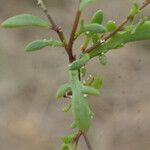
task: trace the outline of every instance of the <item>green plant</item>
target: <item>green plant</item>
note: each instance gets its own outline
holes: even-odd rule
[[[97,96],[102,86],[102,79],[99,77],[101,76],[91,77],[87,80],[83,82],[86,72],[86,63],[95,57],[99,57],[100,62],[102,65],[106,65],[107,61],[106,53],[110,50],[114,49],[118,49],[122,47],[129,42],[144,40],[150,40],[150,21],[145,17],[141,19],[137,22],[134,21],[135,16],[139,13],[149,4],[150,4],[150,0],[145,0],[141,7],[134,1],[127,17],[118,27],[113,20],[108,21],[106,25],[102,25],[103,19],[103,12],[100,10],[96,11],[92,17],[89,23],[85,23],[83,19],[81,19],[81,14],[84,9],[89,3],[93,2],[93,0],[79,0],[79,2],[76,15],[68,43],[66,38],[60,26],[55,23],[48,11],[43,1],[44,0],[37,0],[37,3],[43,11],[49,20],[49,24],[47,21],[43,20],[38,17],[28,14],[23,14],[19,15],[9,18],[0,25],[4,28],[29,27],[41,27],[39,28],[54,30],[58,35],[60,40],[48,39],[37,40],[32,42],[27,45],[25,49],[30,52],[38,50],[48,46],[57,47],[63,47],[68,55],[69,61],[68,73],[69,75],[69,81],[65,84],[61,86],[58,90],[56,94],[57,99],[63,98],[70,98],[69,104],[62,110],[65,112],[71,111],[73,118],[73,122],[71,125],[71,129],[79,129],[78,133],[74,132],[70,135],[62,137],[63,143],[61,147],[62,150],[76,150],[79,139],[83,135],[89,150],[93,150],[92,149],[91,145],[86,135],[86,133],[90,127],[91,119],[94,114],[85,98],[89,95]],[[74,55],[73,52],[73,46],[76,39],[82,35],[86,38],[81,48],[81,53],[78,60]]]

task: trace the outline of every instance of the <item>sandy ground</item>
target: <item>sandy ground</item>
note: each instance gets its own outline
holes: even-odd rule
[[[71,122],[71,115],[62,113],[61,109],[65,104],[65,102],[57,102],[55,99],[55,92],[59,86],[68,80],[67,67],[67,58],[62,49],[47,49],[33,53],[25,53],[24,46],[29,42],[36,39],[51,37],[55,33],[34,29],[5,30],[1,28],[0,33],[0,150],[58,150],[61,143],[60,136],[70,133],[69,125]],[[89,101],[95,113],[92,126],[88,133],[89,138],[93,146],[94,150],[150,150],[150,66],[150,46],[149,41],[146,42],[132,43],[119,50],[115,50],[108,53],[108,63],[106,67],[101,66],[96,59],[88,64],[89,69],[89,73],[94,75],[99,74],[103,77],[104,83],[100,97],[90,97]],[[111,18],[115,20],[119,23],[128,13],[130,2],[129,0],[99,0],[84,12],[83,17],[87,19],[91,16],[95,9],[101,8],[105,12],[105,21]],[[33,1],[27,0],[0,0],[0,22],[11,16],[21,13],[30,13],[45,18],[38,8],[34,5]],[[70,0],[66,2],[65,0],[48,0],[49,9],[57,22],[62,25],[68,35],[70,30],[71,24],[69,24],[73,18],[75,4],[76,0]],[[79,150],[86,150],[86,146],[82,140],[79,145]],[[148,6],[140,16],[149,15],[150,10]],[[80,39],[74,49],[77,51],[80,45]]]

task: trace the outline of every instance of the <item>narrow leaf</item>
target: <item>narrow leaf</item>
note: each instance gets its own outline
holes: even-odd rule
[[[145,21],[149,20],[147,19],[149,18],[145,17],[143,18],[135,25],[133,25],[132,29],[131,34],[134,34],[143,23],[145,23]]]
[[[71,86],[72,96],[72,112],[74,120],[76,123],[78,127],[82,132],[86,132],[89,129],[91,121],[91,117],[89,113],[90,112],[89,107],[89,105],[87,101],[85,100],[84,95],[81,91],[82,87],[82,85],[79,79],[78,70],[70,70],[69,74]]]
[[[103,33],[107,31],[105,27],[102,25],[96,23],[92,23],[88,25],[85,25],[82,31],[80,32],[87,32],[88,31],[94,33]]]
[[[94,77],[94,79],[92,83],[91,84],[92,87],[98,89],[98,90],[102,87],[102,83],[103,83],[101,78],[99,77],[101,76],[98,76]]]
[[[92,24],[84,25],[80,26],[80,28],[78,32],[77,30],[75,37],[77,37],[83,33],[85,33],[85,34],[90,36],[92,32],[93,33],[103,33],[107,31],[107,29],[102,25],[95,23],[90,23]]]
[[[103,20],[103,11],[101,10],[100,10],[96,11],[96,12],[93,16],[91,20],[91,23],[94,23],[101,24]]]
[[[132,7],[129,13],[129,17],[135,18],[134,17],[135,15],[139,13],[140,9],[139,11],[139,6],[135,0],[133,0],[132,5]]]
[[[100,95],[99,94],[99,91],[95,88],[88,86],[83,86],[82,89],[82,93],[91,95],[96,96]]]
[[[73,129],[77,128],[77,125],[75,121],[73,121],[70,127]]]
[[[28,14],[19,14],[21,15],[14,16],[10,18],[9,18],[1,24],[2,27],[6,28],[10,28],[25,27],[31,26],[35,27],[48,28],[49,28],[49,24],[45,21],[40,18],[39,17]]]
[[[84,56],[80,59],[73,62],[70,66],[70,70],[76,70],[81,68],[84,64],[90,60],[89,54],[84,54],[86,55],[82,55]]]
[[[47,46],[57,47],[62,46],[62,43],[56,40],[51,39],[49,40],[43,39],[45,40],[37,40],[30,43],[26,46],[25,50],[28,51],[34,51],[39,50]]]
[[[71,90],[70,85],[71,84],[67,83],[61,86],[60,87],[57,92],[56,95],[57,100],[58,99],[64,96],[67,91]]]

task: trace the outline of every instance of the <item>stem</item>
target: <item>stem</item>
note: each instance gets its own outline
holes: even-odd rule
[[[140,10],[141,10],[146,7],[146,6],[150,4],[150,0],[145,0],[145,1],[141,7]]]
[[[89,150],[93,150],[93,149],[86,134],[84,133],[82,134],[87,145],[88,149]]]
[[[84,53],[89,53],[95,49],[100,46],[110,38],[113,36],[125,26],[129,21],[133,19],[133,18],[130,17],[130,16],[126,16],[128,17],[118,26],[118,28],[108,35],[98,43],[92,46],[87,49],[86,50]],[[145,1],[141,7],[140,6],[140,10],[143,10],[146,6],[150,4],[150,0],[145,0]]]
[[[82,131],[79,130],[76,136],[73,141],[73,144],[74,142],[77,148],[78,142],[79,140],[82,134],[83,134]]]
[[[75,58],[73,55],[73,47],[74,41],[76,37],[75,36],[76,30],[77,30],[81,15],[81,11],[79,9],[79,5],[78,7],[76,15],[72,29],[70,36],[69,42],[67,45],[66,39],[62,30],[61,27],[56,24],[51,16],[48,12],[47,8],[43,0],[37,0],[38,4],[48,19],[51,25],[51,29],[55,31],[58,35],[61,41],[64,45],[64,47],[68,55],[70,64],[73,60],[74,62]],[[103,40],[95,45],[92,46],[84,51],[84,48],[88,47],[86,42],[83,47],[83,51],[84,53],[88,53],[92,51],[96,48],[103,44],[103,42],[107,41],[107,40],[113,36],[125,26],[132,18],[128,16],[118,27],[116,30],[109,34],[110,35],[105,36]],[[93,150],[93,149],[88,138],[86,134],[79,130],[76,136],[73,141],[74,144],[75,142],[76,147],[77,147],[79,139],[80,139],[81,135],[83,135],[85,142],[87,146],[88,150]],[[141,7],[140,6],[140,10],[144,9],[149,3],[150,5],[150,0],[145,0],[145,1]],[[78,71],[79,73],[79,80],[80,78],[80,71]],[[69,96],[73,94],[68,92]],[[63,96],[69,98],[68,95]],[[87,42],[89,42],[88,39]]]
[[[47,8],[43,0],[37,0],[37,2],[39,6],[42,10],[48,19],[52,27],[50,28],[53,30],[58,34],[59,38],[63,44],[65,49],[67,53],[69,58],[69,62],[71,62],[75,59],[72,53],[72,51],[71,53],[68,49],[68,45],[66,41],[66,39],[62,30],[61,27],[56,24],[51,16],[48,12]]]
[[[73,141],[73,142],[76,146],[77,147],[79,140],[81,136],[82,135],[83,135],[85,142],[87,146],[88,150],[93,150],[93,149],[87,136],[85,132],[84,134],[83,132],[79,130],[76,136]]]
[[[70,36],[69,42],[68,45],[68,49],[70,52],[71,54],[73,50],[72,51],[74,41],[75,39],[75,35],[79,22],[81,14],[81,11],[79,11],[79,5],[77,11],[76,15],[73,26]],[[73,59],[73,61],[74,61],[74,60]]]

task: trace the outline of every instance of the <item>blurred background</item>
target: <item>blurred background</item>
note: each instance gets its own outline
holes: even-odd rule
[[[28,53],[24,51],[25,45],[33,40],[47,38],[52,36],[57,38],[54,32],[50,32],[46,30],[36,29],[16,29],[10,30],[0,29],[0,150],[59,150],[61,142],[60,136],[68,134],[72,131],[68,128],[72,120],[71,115],[62,113],[61,108],[66,105],[65,101],[55,101],[55,93],[59,86],[68,80],[67,61],[67,57],[63,49],[59,48],[49,48],[33,53]],[[97,59],[88,63],[88,73],[94,75],[100,74],[103,78],[104,82],[100,97],[89,97],[89,101],[95,114],[92,125],[88,133],[89,138],[94,150],[150,150],[150,66],[150,41],[144,41],[146,42],[131,43],[119,50],[113,50],[108,53],[108,64],[104,67],[100,65]],[[105,12],[105,16],[104,23],[110,19],[116,20],[118,24],[127,16],[131,4],[131,0],[99,0],[86,9],[82,16],[88,21],[89,19],[96,10],[101,9]],[[49,10],[56,22],[61,25],[68,37],[74,16],[75,11],[77,4],[77,0],[46,0]],[[42,12],[38,9],[33,0],[0,0],[0,22],[4,21],[8,17],[22,13],[30,13],[46,19]],[[147,7],[138,17],[146,16],[150,17],[150,7]],[[79,144],[79,150],[86,150],[87,148],[82,138]],[[82,39],[78,39],[74,48],[76,54],[80,46]]]

